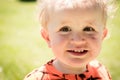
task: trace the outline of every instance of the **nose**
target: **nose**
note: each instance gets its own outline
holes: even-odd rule
[[[79,45],[85,44],[86,42],[85,36],[84,35],[79,33],[80,34],[73,34],[71,38],[71,43]]]

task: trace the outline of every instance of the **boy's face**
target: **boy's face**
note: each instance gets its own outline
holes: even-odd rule
[[[85,10],[76,9],[72,10],[61,10],[55,11],[50,15],[50,19],[48,23],[48,29],[49,30],[45,31],[43,29],[42,34],[44,38],[47,42],[49,46],[50,47],[51,47],[58,61],[67,65],[71,65],[74,67],[78,67],[82,65],[85,65],[90,61],[96,58],[100,52],[102,41],[103,39],[106,35],[106,29],[104,29],[105,25],[104,27],[102,20],[101,12],[92,10],[91,11]]]

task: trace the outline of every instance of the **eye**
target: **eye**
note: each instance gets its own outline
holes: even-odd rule
[[[71,31],[71,28],[69,26],[64,26],[59,30],[63,32],[67,32]]]
[[[95,29],[89,26],[86,26],[83,30],[83,31],[87,31],[87,32],[91,31],[95,31]]]

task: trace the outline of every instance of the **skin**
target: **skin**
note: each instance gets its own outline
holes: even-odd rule
[[[79,74],[85,71],[86,70],[86,66],[90,61],[95,59],[99,54],[101,49],[101,45],[103,40],[106,36],[107,34],[107,30],[105,27],[104,22],[103,22],[101,13],[99,10],[97,11],[90,9],[92,10],[86,10],[88,9],[83,10],[83,9],[76,8],[76,9],[57,10],[54,10],[50,15],[50,19],[47,26],[47,29],[44,29],[44,27],[41,31],[42,36],[46,41],[48,45],[52,50],[56,58],[54,62],[53,63],[54,67],[61,72],[65,73],[74,74]]]

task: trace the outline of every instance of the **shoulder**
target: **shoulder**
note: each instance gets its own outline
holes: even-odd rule
[[[98,61],[97,60],[93,60],[95,61],[91,61],[89,64],[89,67],[92,69],[94,69],[98,71],[106,72],[107,70],[105,66]]]
[[[100,68],[105,66],[102,64],[97,60],[92,60],[94,61],[89,62],[88,66],[92,67],[93,68]]]
[[[111,77],[106,67],[98,61],[96,60],[92,61],[91,61],[88,66],[88,70],[95,75],[98,75],[106,80],[111,80]],[[94,71],[94,72],[93,73],[93,71]]]
[[[25,80],[41,80],[41,79],[43,75],[43,73],[45,66],[41,66],[40,68],[35,69],[27,75],[26,76],[24,79]]]
[[[52,61],[47,62],[47,64],[45,64],[39,68],[36,69],[29,73],[24,79],[25,80],[42,80],[45,79],[43,80],[47,79],[48,80],[49,76],[52,74],[54,67],[53,69],[52,62],[55,60],[50,60]]]

